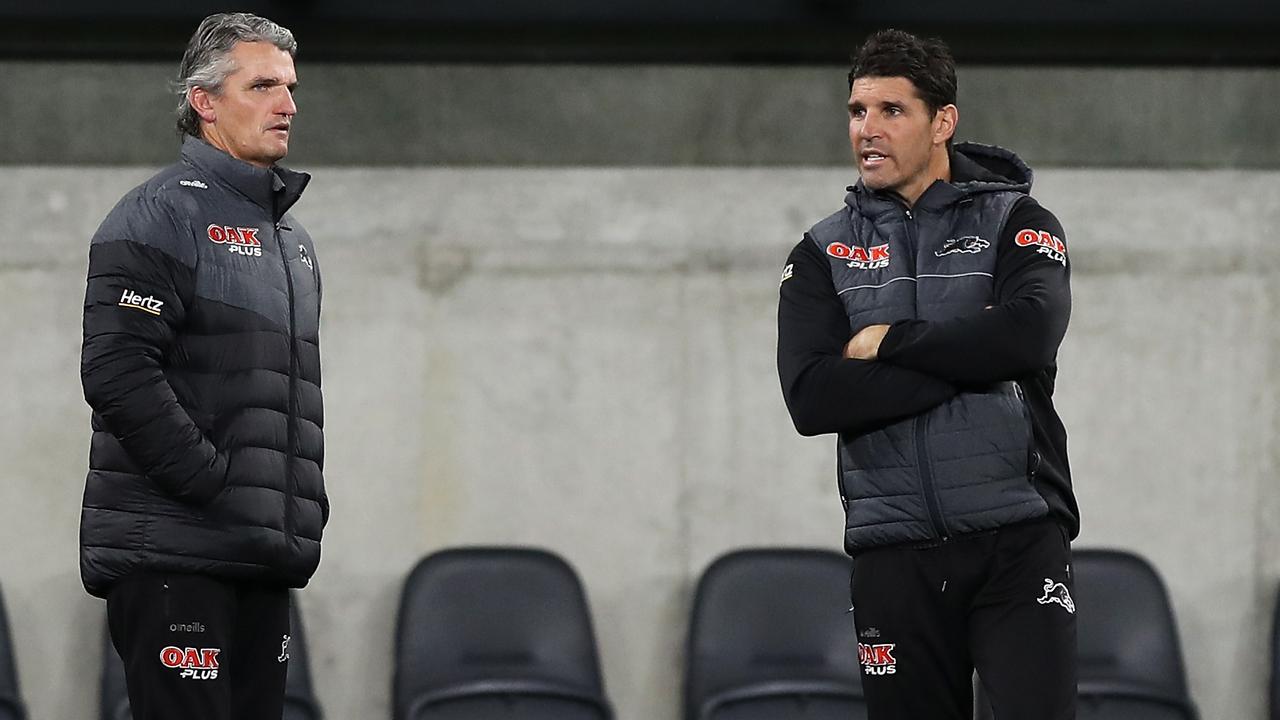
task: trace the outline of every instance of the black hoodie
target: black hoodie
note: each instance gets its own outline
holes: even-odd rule
[[[844,437],[863,435],[927,412],[963,393],[1006,381],[1015,383],[1030,412],[1033,455],[1032,484],[1072,538],[1079,532],[1078,509],[1071,487],[1064,428],[1052,404],[1058,346],[1065,332],[1070,311],[1069,266],[1063,229],[1055,217],[1029,196],[1032,173],[1015,155],[999,148],[959,143],[952,157],[952,183],[935,182],[916,203],[945,202],[960,189],[995,187],[1024,194],[1016,200],[996,236],[996,260],[989,308],[942,319],[893,319],[874,362],[843,359],[843,347],[861,326],[851,318],[834,285],[831,259],[808,233],[787,259],[780,288],[778,366],[784,397],[797,429],[804,435],[839,433]],[[917,251],[940,254],[979,252],[987,246],[965,245],[966,238],[920,237]],[[871,190],[859,183],[850,189],[850,208],[863,196],[890,201],[907,210],[900,198]]]

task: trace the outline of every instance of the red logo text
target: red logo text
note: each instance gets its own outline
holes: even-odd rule
[[[828,255],[847,261],[847,267],[861,269],[879,269],[888,267],[891,260],[888,243],[867,248],[852,247],[839,242],[832,242],[827,246],[826,251]]]
[[[892,643],[880,644],[874,644],[858,643],[859,662],[863,668],[864,674],[871,675],[890,675],[896,673],[896,660],[893,655],[896,644]]]
[[[1036,247],[1038,252],[1047,256],[1065,266],[1067,249],[1064,242],[1057,237],[1044,230],[1024,229],[1018,232],[1015,237],[1015,244],[1021,247]]]
[[[173,669],[181,669],[180,677],[197,680],[212,680],[217,678],[219,665],[218,660],[220,649],[216,648],[179,648],[175,646],[167,646],[160,652],[160,661],[165,667]]]
[[[226,246],[230,252],[252,257],[261,257],[261,243],[258,239],[259,228],[234,227],[210,224],[207,229],[208,237],[212,242]]]

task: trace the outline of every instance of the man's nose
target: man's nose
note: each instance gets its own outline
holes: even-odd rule
[[[867,113],[862,119],[858,129],[858,133],[861,137],[868,138],[875,138],[880,136],[880,131],[878,122],[871,113]]]
[[[282,87],[283,93],[275,113],[290,116],[297,114],[297,107],[290,90]]]

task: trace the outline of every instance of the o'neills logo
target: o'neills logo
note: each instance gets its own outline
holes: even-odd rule
[[[165,667],[173,669],[181,669],[180,677],[195,680],[215,680],[218,675],[218,656],[221,651],[217,648],[204,648],[198,649],[190,647],[183,649],[173,646],[167,646],[160,652],[160,661]]]
[[[882,644],[874,644],[858,643],[859,663],[863,666],[864,675],[891,675],[896,673],[896,660],[892,654],[896,644],[892,643]]]
[[[866,270],[888,268],[890,261],[889,247],[888,243],[867,248],[849,246],[839,242],[831,242],[826,249],[826,254],[847,261],[847,267]]]
[[[223,226],[212,224],[207,227],[208,238],[216,244],[225,244],[230,252],[252,257],[261,257],[261,244],[257,237],[259,229],[254,228]]]
[[[1015,237],[1015,244],[1021,247],[1036,247],[1037,251],[1066,266],[1066,245],[1057,237],[1044,230],[1024,229],[1018,232]]]

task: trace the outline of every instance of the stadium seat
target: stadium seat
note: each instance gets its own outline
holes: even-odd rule
[[[103,622],[102,669],[100,680],[100,707],[99,714],[100,720],[132,720],[123,664],[111,641],[107,624]]]
[[[284,710],[282,720],[322,720],[323,715],[313,692],[308,649],[297,596],[295,592],[290,603],[290,622],[289,663],[286,681]]]
[[[610,720],[613,714],[604,692],[587,600],[576,573],[563,559],[546,551],[522,548],[467,548],[442,551],[424,558],[409,574],[402,593],[396,628],[393,689],[395,720]]]
[[[1278,591],[1274,610],[1271,645],[1270,693],[1270,720],[1280,720],[1280,593]]]
[[[322,720],[323,716],[313,692],[305,636],[296,593],[290,601],[290,625],[289,662],[282,720]],[[109,633],[104,622],[103,641],[103,659],[99,715],[101,720],[132,720],[123,665],[110,639]]]
[[[703,574],[695,592],[688,637],[684,688],[686,720],[849,720],[866,718],[852,615],[849,611],[850,559],[834,551],[791,549],[753,549],[732,552],[714,561]]]
[[[1187,690],[1184,666],[1175,623],[1167,592],[1155,569],[1146,560],[1126,551],[1084,549],[1073,552],[1078,643],[1078,720],[1197,720],[1197,712]],[[979,718],[992,718],[987,696],[981,693]]]
[[[16,658],[14,654],[7,617],[2,597],[0,595],[0,720],[25,720],[26,714],[20,695],[17,677]]]

